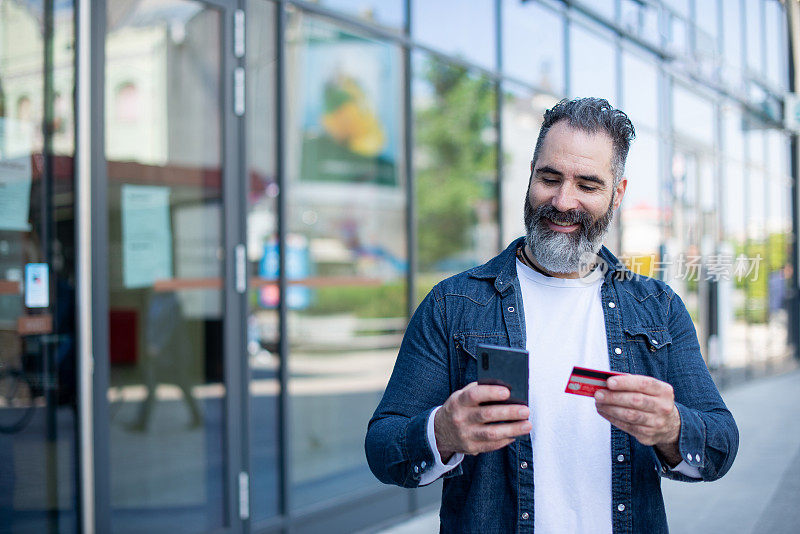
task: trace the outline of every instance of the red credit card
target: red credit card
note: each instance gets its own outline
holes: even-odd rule
[[[580,395],[593,397],[596,391],[603,389],[607,389],[607,379],[612,376],[624,374],[622,373],[596,370],[574,366],[567,385],[565,392]]]

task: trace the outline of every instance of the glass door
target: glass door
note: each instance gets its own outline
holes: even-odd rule
[[[231,402],[232,356],[225,340],[234,338],[239,320],[231,311],[230,266],[235,245],[228,236],[235,223],[230,204],[231,180],[237,180],[230,136],[235,135],[230,72],[231,46],[226,40],[233,10],[194,0],[137,1],[107,0],[105,42],[105,154],[107,174],[109,342],[108,420],[97,424],[108,428],[109,511],[110,532],[205,532],[238,526],[238,513],[231,510],[231,473],[240,470],[230,423],[239,416],[237,405]]]
[[[35,532],[77,533],[78,480],[77,476],[75,286],[74,118],[72,98],[74,83],[74,3],[69,1],[16,0],[0,2],[0,533]]]

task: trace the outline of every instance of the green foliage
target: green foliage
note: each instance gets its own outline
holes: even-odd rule
[[[737,317],[741,316],[749,323],[764,323],[768,320],[769,274],[782,268],[789,260],[788,252],[790,244],[789,235],[781,233],[771,233],[766,240],[749,239],[736,245],[734,253],[735,257],[742,255],[750,259],[760,258],[757,273],[751,273],[746,276],[734,277],[734,284],[736,288],[745,290],[745,306],[743,310],[737,310]]]
[[[487,187],[487,182],[494,183],[496,167],[496,144],[484,134],[494,128],[495,88],[489,80],[477,77],[464,68],[432,58],[426,63],[423,76],[432,90],[432,102],[416,111],[415,118],[416,149],[420,163],[416,171],[417,193],[418,252],[420,271],[430,270],[437,262],[453,256],[470,247],[470,232],[475,223],[475,204],[483,198],[495,196],[493,187]]]
[[[311,307],[304,312],[309,315],[323,315],[341,313],[351,313],[361,318],[374,318],[405,317],[407,313],[406,308],[406,285],[403,280],[379,286],[340,286],[322,287],[315,290]]]

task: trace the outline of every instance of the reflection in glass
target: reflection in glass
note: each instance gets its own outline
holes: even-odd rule
[[[738,89],[741,84],[742,56],[742,48],[743,44],[741,20],[741,4],[740,0],[722,0],[723,33],[723,77],[726,82]]]
[[[0,532],[78,532],[78,498],[76,397],[75,262],[74,111],[72,92],[74,85],[75,12],[73,2],[0,1]],[[52,27],[45,28],[41,21],[52,16]]]
[[[788,158],[788,141],[782,133],[773,130],[767,133],[767,206],[766,221],[767,243],[766,273],[767,281],[768,341],[767,356],[774,361],[789,356],[788,317],[789,300],[788,295],[792,275],[791,256],[791,248],[793,244],[791,237],[791,180],[786,171],[786,162]]]
[[[275,167],[275,69],[276,56],[274,28],[275,4],[264,0],[250,0],[247,6],[246,127],[247,246],[249,283],[247,301],[248,311],[246,348],[250,371],[250,517],[256,523],[278,513],[279,482],[278,425],[279,361],[278,306],[279,298],[276,280],[278,273],[277,204],[278,188]]]
[[[677,16],[669,16],[669,26],[668,41],[667,45],[671,52],[679,56],[687,56],[689,49],[689,25],[686,20]]]
[[[768,38],[766,42],[766,78],[779,89],[786,89],[787,83],[786,34],[787,36],[786,21],[783,5],[778,2],[765,2],[765,31]]]
[[[652,58],[644,59],[637,55],[626,51],[622,57],[623,87],[623,99],[624,103],[622,107],[632,120],[638,131],[641,126],[657,128],[658,124],[658,72]]]
[[[763,72],[762,55],[762,24],[761,9],[762,1],[748,1],[743,3],[745,7],[745,16],[746,38],[745,42],[747,67],[749,71],[755,74],[760,74]]]
[[[462,67],[446,63],[430,56],[419,55],[414,58],[415,79],[414,84],[415,155],[416,197],[417,207],[419,290],[417,296],[419,301],[434,284],[448,275],[485,262],[497,253],[498,233],[497,229],[495,90],[489,79],[476,75]],[[531,148],[536,138],[530,138]]]
[[[714,138],[714,107],[710,101],[679,84],[673,84],[672,96],[673,126],[676,133],[691,139],[699,141],[709,148],[713,146]]]
[[[496,66],[495,4],[493,0],[471,0],[467,2],[460,0],[410,0],[412,4],[412,35],[421,42],[441,52],[462,57],[483,67],[491,69]]]
[[[526,233],[523,221],[523,203],[527,195],[530,167],[534,149],[545,110],[554,106],[557,100],[549,94],[533,92],[520,86],[504,84],[503,115],[502,121],[503,129],[503,157],[502,204],[503,230],[502,243],[506,244]]]
[[[563,38],[564,24],[562,16],[549,9],[531,2],[512,1],[503,2],[503,70],[510,76],[532,84],[541,90],[558,96],[564,92],[564,55]]]
[[[194,532],[211,530],[223,526],[223,449],[225,424],[222,343],[223,322],[222,275],[222,194],[220,104],[221,97],[220,14],[199,2],[179,1],[135,4],[116,0],[108,2],[108,31],[106,39],[106,149],[109,214],[110,387],[107,393],[110,406],[110,437],[111,521],[114,532],[170,531]],[[130,107],[131,95],[136,96],[137,107]]]
[[[637,273],[653,277],[660,277],[663,273],[660,269],[661,221],[661,215],[659,205],[659,176],[658,172],[659,152],[659,145],[657,137],[648,131],[639,129],[630,149],[625,169],[625,177],[629,180],[620,212],[622,243],[622,254],[629,268]]]
[[[652,5],[636,0],[621,0],[621,14],[620,25],[633,34],[654,44],[660,45],[661,34],[658,25],[658,8]]]
[[[355,16],[365,22],[391,29],[401,31],[404,23],[403,0],[318,0],[321,5],[344,12],[350,15]]]
[[[401,60],[399,48],[367,38],[295,10],[288,21],[288,179],[288,198],[287,275],[291,282],[287,294],[289,345],[292,504],[300,508],[353,491],[370,490],[379,486],[367,467],[363,451],[363,433],[390,375],[407,320],[406,278],[407,266],[405,175],[402,159]]]
[[[607,99],[613,106],[616,102],[616,77],[614,49],[611,38],[600,36],[579,25],[573,23],[570,27],[570,83],[569,92],[571,97],[598,97]]]
[[[716,74],[716,68],[719,55],[718,33],[718,23],[717,2],[704,2],[695,2],[695,15],[694,19],[698,25],[694,27],[694,35],[695,57],[704,75],[710,78]]]
[[[583,4],[592,11],[604,17],[610,21],[615,21],[615,0],[578,0],[578,2]]]

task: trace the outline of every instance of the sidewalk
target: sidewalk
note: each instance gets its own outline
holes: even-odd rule
[[[740,434],[739,453],[728,475],[713,483],[681,483],[663,479],[662,486],[670,530],[677,533],[737,532],[746,533],[796,533],[800,527],[800,427],[800,370],[779,376],[764,378],[741,384],[723,392],[725,401],[737,421]],[[438,532],[438,511],[432,511],[380,532],[383,534],[433,534]]]

